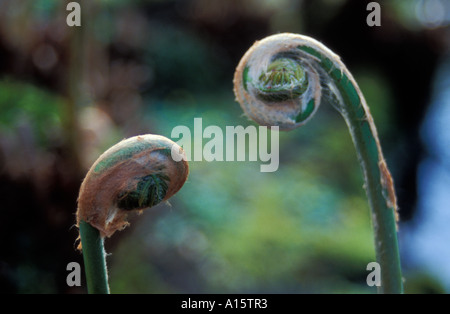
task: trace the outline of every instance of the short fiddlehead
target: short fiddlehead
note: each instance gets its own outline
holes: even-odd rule
[[[172,159],[172,151],[183,153],[181,148],[177,144],[162,136],[154,135],[142,135],[123,140],[109,149],[100,156],[88,172],[81,186],[78,200],[77,225],[80,230],[81,245],[85,263],[89,293],[109,293],[107,278],[105,256],[103,245],[104,237],[109,237],[116,231],[125,228],[128,224],[126,218],[131,211],[141,211],[168,199],[172,196],[182,187],[188,176],[188,165],[184,158],[177,162]]]
[[[403,293],[403,288],[397,237],[397,203],[392,179],[383,156],[375,125],[364,97],[353,77],[339,57],[321,43],[309,37],[295,34],[284,33],[271,36],[257,42],[245,53],[236,70],[234,78],[234,91],[237,99],[246,114],[257,123],[267,126],[279,126],[280,130],[291,130],[304,124],[313,116],[320,104],[323,97],[329,97],[333,105],[343,116],[349,128],[363,172],[368,199],[371,210],[375,239],[376,258],[381,267],[381,285],[378,292],[389,293]]]

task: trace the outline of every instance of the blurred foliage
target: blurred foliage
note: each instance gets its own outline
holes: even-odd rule
[[[112,291],[124,292],[122,281],[128,282],[128,275],[114,265],[123,264],[138,252],[136,259],[147,261],[148,269],[135,284],[140,287],[154,277],[154,267],[170,259],[169,266],[175,269],[185,268],[201,277],[190,283],[189,288],[196,292],[338,292],[359,291],[358,286],[365,282],[365,265],[374,258],[372,238],[368,209],[361,185],[363,181],[356,175],[353,184],[343,184],[341,188],[332,189],[333,181],[342,182],[340,170],[329,173],[329,169],[346,167],[358,174],[356,157],[351,154],[339,154],[340,150],[351,149],[352,145],[344,123],[330,124],[342,145],[327,145],[334,140],[327,139],[331,130],[322,130],[317,137],[309,142],[301,140],[325,123],[323,119],[335,119],[323,115],[297,135],[280,133],[280,151],[288,150],[294,154],[273,173],[260,173],[258,162],[190,162],[191,172],[187,183],[177,195],[173,209],[164,209],[156,221],[133,222],[139,225],[133,234],[120,242],[118,251],[111,256],[111,267],[110,274]],[[204,128],[212,124],[222,127],[233,124],[236,119],[230,113],[218,114],[201,111],[213,101],[208,98],[204,101],[182,102],[170,110],[148,111],[151,121],[171,121],[157,133],[169,136],[172,126],[184,124],[192,129],[193,118],[201,115]],[[149,285],[144,292],[158,292],[159,286]],[[169,277],[163,286],[174,286]],[[306,143],[292,149],[293,142]],[[312,160],[310,156],[325,156],[318,160]],[[343,188],[348,188],[352,193],[344,193]],[[179,292],[175,286],[169,292]],[[223,102],[230,105],[232,99]],[[216,103],[217,107],[222,108],[222,104]]]
[[[409,157],[417,155],[417,149],[407,141],[415,138],[408,126],[418,126],[397,112],[406,106],[419,122],[428,90],[415,85],[426,86],[431,77],[425,74],[421,82],[413,71],[393,70],[398,55],[424,60],[437,55],[440,31],[431,32],[413,17],[415,1],[383,2],[383,33],[364,26],[366,13],[364,1],[180,0],[107,0],[83,2],[82,29],[71,29],[65,26],[66,11],[62,2],[54,0],[6,0],[0,2],[0,165],[0,207],[5,216],[0,222],[0,238],[13,238],[0,253],[0,285],[5,292],[34,293],[78,293],[86,290],[67,287],[65,265],[72,261],[83,262],[74,248],[76,231],[73,225],[79,184],[87,169],[103,150],[124,137],[145,133],[157,133],[170,138],[173,127],[184,125],[193,130],[194,118],[202,117],[203,129],[207,126],[256,125],[244,116],[232,93],[232,76],[239,59],[254,41],[272,33],[287,31],[315,36],[341,55],[361,86],[373,113],[388,161],[400,191],[410,202],[401,203],[400,208],[405,211],[415,203],[415,190],[406,184]],[[275,173],[260,173],[260,162],[219,162],[191,161],[189,181],[169,203],[130,217],[131,227],[106,241],[111,289],[113,293],[373,293],[377,290],[366,286],[366,265],[374,259],[372,229],[361,173],[345,123],[329,104],[324,103],[314,119],[299,130],[280,134],[280,166]],[[415,293],[439,293],[444,291],[436,281],[412,269],[405,269],[407,291]],[[21,208],[16,201],[26,194],[30,196]],[[348,44],[354,37],[361,41],[357,49]],[[23,212],[29,213],[32,218],[24,224]],[[422,65],[432,72],[434,63]],[[83,64],[71,64],[76,56]]]
[[[36,138],[39,144],[45,147],[50,145],[50,142],[55,140],[55,136],[60,132],[64,118],[63,108],[63,100],[50,92],[38,88],[32,85],[9,80],[0,81],[0,127],[4,136],[19,132],[20,127],[31,127],[30,131]]]

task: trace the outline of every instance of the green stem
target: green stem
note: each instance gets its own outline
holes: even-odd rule
[[[381,286],[377,289],[381,293],[403,293],[403,286],[397,236],[397,205],[393,181],[386,164],[379,141],[376,128],[368,106],[355,80],[337,55],[321,43],[309,37],[296,34],[282,33],[273,35],[255,43],[245,54],[236,69],[234,80],[234,91],[237,99],[247,115],[260,124],[268,126],[277,125],[282,130],[288,131],[305,124],[314,114],[323,98],[332,98],[331,103],[343,116],[349,128],[364,175],[366,191],[372,215],[375,243],[376,259],[381,269]]]
[[[82,249],[85,266],[86,280],[87,278],[88,293],[93,294],[109,294],[108,278],[105,258],[104,241],[98,230],[85,221],[81,220],[79,224],[79,228],[81,239]]]
[[[378,155],[378,141],[376,136],[373,132],[360,104],[356,98],[352,98],[349,94],[343,94],[344,102],[347,106],[346,114],[343,115],[349,128],[365,178],[366,191],[372,214],[372,222],[374,230],[376,257],[381,269],[381,285],[378,289],[379,293],[403,293],[403,287],[397,236],[397,230],[395,213],[395,209],[391,208],[385,198],[387,192],[379,180],[385,174],[381,173]],[[347,90],[352,85],[344,85],[343,82],[339,89]]]
[[[374,230],[376,257],[381,269],[381,284],[378,288],[378,293],[403,293],[403,286],[397,236],[396,213],[396,203],[392,180],[383,157],[376,129],[368,107],[358,86],[347,69],[337,68],[331,60],[316,50],[310,47],[303,46],[298,48],[318,58],[323,69],[329,73],[342,97],[342,105],[338,108],[348,125],[364,175],[366,191],[372,214],[372,222]]]

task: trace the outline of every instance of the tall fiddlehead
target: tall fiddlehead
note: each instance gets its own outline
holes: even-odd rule
[[[403,293],[403,287],[397,237],[397,205],[393,182],[384,158],[374,122],[364,96],[353,77],[339,57],[321,43],[307,36],[287,33],[270,36],[257,42],[245,53],[236,70],[234,78],[234,91],[237,99],[246,114],[257,123],[267,126],[279,126],[280,130],[291,130],[304,124],[313,116],[320,104],[323,97],[331,97],[332,104],[342,115],[348,126],[364,176],[366,192],[371,210],[375,242],[376,258],[381,267],[381,285],[377,290],[382,293]]]
[[[78,199],[77,224],[79,228],[81,242],[79,247],[83,252],[89,293],[109,293],[103,242],[105,237],[110,237],[115,231],[123,229],[128,225],[127,216],[132,211],[141,211],[168,199],[176,193],[182,187],[188,176],[188,165],[184,158],[177,162],[172,159],[172,152],[184,153],[177,144],[162,136],[149,134],[134,137],[124,140],[113,146],[102,154],[93,165],[87,174],[81,186]]]

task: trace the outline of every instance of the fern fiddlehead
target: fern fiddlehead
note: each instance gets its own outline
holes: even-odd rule
[[[381,265],[381,286],[377,288],[380,293],[403,293],[403,287],[397,237],[397,205],[393,181],[384,158],[374,122],[364,96],[353,77],[339,57],[321,43],[309,37],[297,34],[283,33],[270,36],[256,43],[245,53],[236,70],[234,78],[234,90],[237,100],[246,114],[257,123],[267,126],[279,126],[280,130],[291,130],[304,124],[314,115],[324,95],[331,97],[333,105],[342,115],[349,129],[363,173],[368,201],[371,209],[377,262]]]
[[[85,265],[89,293],[109,293],[104,247],[103,245],[104,237],[109,237],[115,232],[124,228],[128,225],[126,218],[131,211],[141,211],[168,199],[180,190],[187,178],[189,170],[187,162],[183,159],[177,163],[172,159],[171,154],[174,144],[176,148],[172,151],[183,152],[177,144],[162,136],[149,134],[134,137],[121,141],[103,153],[93,165],[87,174],[81,186],[78,201],[77,222],[80,232],[81,243],[79,248],[82,248]]]

